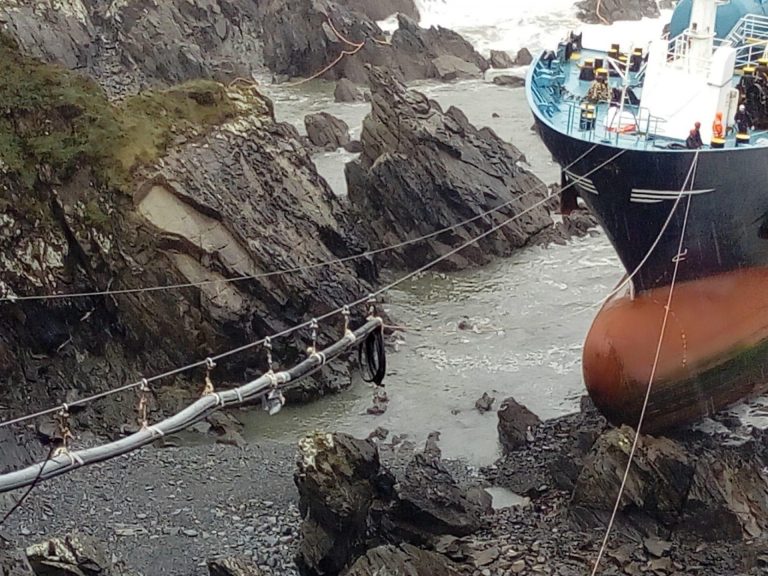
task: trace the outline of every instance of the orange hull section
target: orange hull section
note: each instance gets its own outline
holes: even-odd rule
[[[768,390],[768,268],[742,270],[676,285],[655,377],[653,382],[643,431],[653,432],[693,421],[741,400]],[[614,423],[637,427],[661,333],[664,311],[670,288],[664,287],[637,295],[633,300],[629,296],[615,297],[607,302],[596,318],[584,344],[583,369],[587,389],[596,406]]]

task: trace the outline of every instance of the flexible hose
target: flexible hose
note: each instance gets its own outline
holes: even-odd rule
[[[386,354],[382,327],[379,329],[375,330],[369,334],[360,346],[358,350],[358,359],[362,374],[363,380],[368,383],[372,383],[378,386],[383,386],[383,382],[386,375]]]

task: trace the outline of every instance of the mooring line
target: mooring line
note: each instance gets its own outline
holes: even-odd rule
[[[621,484],[605,535],[592,571],[590,576],[596,576],[601,561],[607,549],[609,539],[616,520],[633,462],[638,446],[654,381],[660,358],[661,351],[670,313],[679,267],[682,260],[679,256],[683,253],[683,248],[692,199],[689,193],[686,209],[683,220],[677,254],[673,260],[674,266],[669,293],[662,323],[660,335],[656,349],[655,356],[634,438]],[[699,149],[695,154],[687,177],[680,194],[681,198],[690,178],[691,191],[695,181],[699,155]]]

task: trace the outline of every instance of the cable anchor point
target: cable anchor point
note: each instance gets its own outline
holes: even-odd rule
[[[344,319],[344,333],[345,337],[351,334],[350,325],[350,320],[351,314],[349,306],[345,305],[342,309],[342,315]]]
[[[210,358],[206,358],[205,363],[206,371],[204,388],[202,394],[203,397],[215,394],[215,388],[212,381],[211,377],[211,373],[216,366],[215,362]]]
[[[149,396],[150,390],[148,380],[146,378],[142,379],[138,389],[139,401],[137,410],[139,416],[138,423],[143,431],[149,428],[148,416],[149,414]]]
[[[311,346],[307,350],[307,355],[311,357],[312,356],[317,353],[317,342],[319,326],[317,319],[313,318],[310,324],[311,334]]]
[[[69,446],[71,440],[74,440],[74,436],[71,430],[69,423],[70,415],[68,404],[63,404],[61,410],[57,412],[54,417],[56,421],[61,439],[62,445],[54,451],[54,456],[59,456],[63,455],[68,456],[70,453]]]

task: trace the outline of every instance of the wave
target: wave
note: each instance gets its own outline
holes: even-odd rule
[[[607,48],[612,42],[621,41],[623,45],[628,40],[637,45],[644,44],[659,35],[664,22],[669,21],[670,11],[663,12],[661,19],[646,19],[641,22],[620,22],[610,27],[584,24],[576,18],[575,0],[542,0],[521,2],[510,0],[416,0],[421,16],[422,26],[443,26],[459,32],[475,45],[478,50],[487,54],[492,48],[513,52],[525,46],[534,52],[553,47],[570,30],[584,30],[585,45],[596,48]]]

